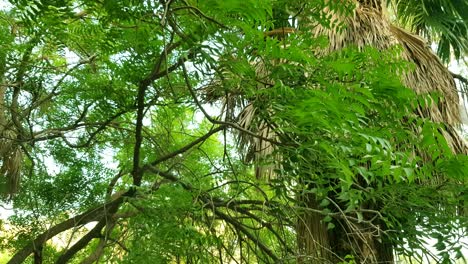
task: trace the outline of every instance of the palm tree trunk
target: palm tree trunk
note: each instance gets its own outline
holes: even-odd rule
[[[330,245],[331,243],[326,224],[323,223],[323,215],[314,210],[320,210],[315,195],[309,193],[307,194],[299,194],[299,199],[306,208],[298,215],[297,224],[297,229],[298,257],[298,263],[334,263]],[[313,210],[306,210],[311,209]]]

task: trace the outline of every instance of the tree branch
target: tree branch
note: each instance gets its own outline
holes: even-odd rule
[[[171,153],[165,155],[151,162],[149,165],[153,166],[172,158],[189,150],[196,145],[206,140],[214,134],[226,128],[227,127],[222,125],[211,130],[209,132],[195,140],[183,147]],[[148,166],[148,165],[145,165],[144,168]]]
[[[253,137],[258,138],[276,145],[285,145],[285,144],[274,140],[269,138],[263,137],[253,132],[242,127],[235,123],[224,121],[217,120],[210,116],[207,112],[203,107],[197,97],[190,83],[190,79],[189,78],[188,73],[184,65],[182,65],[183,74],[185,82],[186,85],[193,99],[197,106],[202,112],[207,119],[212,123],[215,124],[228,126],[247,134]]]
[[[270,257],[275,263],[278,262],[279,258],[273,253],[273,251],[264,244],[257,238],[248,231],[245,227],[229,216],[214,208],[213,212],[221,219],[230,224],[243,234],[253,242],[260,247],[260,249]]]
[[[132,168],[133,184],[137,186],[141,185],[142,172],[139,171],[140,167],[139,165],[140,157],[140,150],[143,138],[142,133],[144,113],[145,103],[144,105],[146,90],[150,84],[161,77],[165,76],[179,67],[184,64],[186,60],[190,57],[194,56],[194,52],[191,52],[189,56],[185,57],[180,57],[175,64],[161,71],[161,66],[166,59],[167,61],[168,54],[181,45],[184,42],[180,41],[175,43],[172,43],[174,35],[171,36],[170,44],[166,46],[161,53],[158,61],[155,65],[151,73],[144,79],[140,81],[138,90],[137,101],[137,114],[135,134],[135,140],[133,160],[133,170]]]
[[[92,239],[100,237],[101,232],[102,228],[106,225],[107,221],[107,217],[103,217],[96,225],[96,226],[85,235],[79,240],[63,254],[57,259],[55,263],[58,264],[65,264],[79,251],[88,245],[88,244]]]
[[[71,218],[52,227],[44,232],[38,236],[32,241],[26,245],[11,258],[7,264],[19,264],[23,262],[34,250],[36,248],[43,245],[46,241],[55,236],[69,229],[95,221],[97,221],[116,208],[118,209],[119,205],[124,201],[123,196],[116,199],[106,203],[96,208],[91,209],[77,216]],[[126,194],[131,195],[133,194],[130,191]]]
[[[453,78],[460,80],[462,82],[466,85],[468,85],[468,79],[459,74],[458,74],[451,72],[450,72]]]

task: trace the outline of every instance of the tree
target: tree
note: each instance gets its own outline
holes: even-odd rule
[[[337,19],[347,26],[339,32],[332,28],[314,26],[311,30],[320,34],[328,35],[332,42],[329,47],[329,51],[337,50],[350,45],[355,45],[359,48],[364,48],[368,45],[375,47],[380,50],[385,50],[396,44],[400,44],[403,48],[401,56],[406,60],[414,63],[415,68],[403,74],[403,83],[419,94],[434,93],[441,95],[437,102],[428,106],[422,103],[415,110],[419,116],[432,120],[433,122],[446,124],[444,128],[439,128],[439,132],[445,137],[451,149],[458,153],[467,154],[467,146],[456,131],[460,121],[458,106],[458,96],[452,75],[432,52],[424,40],[404,30],[390,24],[384,8],[384,1],[357,1],[358,6],[355,10],[353,15],[341,19],[339,13]],[[449,46],[453,47],[456,56],[460,57],[461,51],[466,52],[466,40],[463,36],[466,31],[466,15],[460,18],[452,3],[439,4],[426,2],[410,3],[406,1],[396,1],[396,13],[403,22],[427,36],[434,34],[440,37],[438,52],[446,61],[449,57]],[[371,262],[393,262],[392,242],[385,242],[386,238],[382,238],[382,243],[375,242],[375,238],[362,236],[357,242],[364,244],[354,246],[362,259],[372,259]],[[337,241],[325,241],[331,239],[324,235],[326,224],[320,224],[320,215],[305,215],[315,219],[305,221],[306,225],[312,223],[322,226],[321,234],[310,233],[305,239],[319,241],[319,245],[328,245],[326,249],[344,239],[339,236]],[[429,150],[419,150],[422,162],[432,163],[434,155]],[[450,21],[434,21],[434,17],[440,17],[443,10],[454,14],[448,17]],[[382,201],[364,205],[381,212]],[[466,9],[466,3],[460,3],[460,10]],[[316,248],[306,249],[317,253]],[[317,208],[318,204],[312,203],[312,207]],[[385,224],[381,224],[381,228],[386,229]],[[449,27],[447,23],[457,24]],[[416,128],[421,124],[415,124]],[[462,185],[466,182],[462,180]],[[439,12],[436,16],[435,12]]]
[[[419,94],[434,92],[442,95],[437,104],[422,103],[415,110],[419,116],[448,126],[439,128],[437,133],[441,133],[446,139],[450,148],[457,153],[467,154],[467,145],[455,130],[459,124],[458,96],[452,75],[432,52],[422,39],[397,27],[391,25],[384,9],[384,1],[356,1],[357,6],[352,15],[342,14],[343,10],[336,8],[335,12],[326,12],[338,22],[345,25],[341,30],[327,24],[317,25],[315,17],[305,13],[300,29],[304,31],[312,31],[316,35],[327,35],[331,42],[325,52],[329,53],[353,44],[361,50],[370,45],[384,51],[397,44],[403,47],[402,57],[415,64],[416,68],[403,74],[403,82]],[[393,248],[395,242],[386,241],[388,237],[379,235],[379,229],[386,229],[386,223],[377,223],[377,231],[371,228],[372,224],[363,227],[355,225],[347,219],[338,221],[341,227],[331,231],[322,214],[313,211],[303,213],[298,222],[298,242],[304,253],[317,261],[335,263],[337,258],[331,255],[338,253],[344,258],[349,252],[349,246],[360,261],[381,262],[393,262]],[[428,36],[434,34],[440,37],[438,53],[447,61],[452,46],[456,56],[460,57],[461,51],[466,51],[465,26],[466,16],[463,12],[467,3],[460,3],[460,10],[455,9],[453,3],[436,4],[432,2],[407,3],[406,1],[394,1],[397,15],[403,23]],[[265,114],[256,121],[254,116],[265,106],[264,98],[260,98],[261,103],[251,102],[243,111],[241,123],[249,130],[257,130],[258,135],[270,139],[289,138],[292,133],[291,129],[286,130],[288,135],[283,135],[282,126],[278,128],[272,118]],[[330,192],[318,195],[314,193],[323,188],[323,167],[318,169],[307,168],[312,171],[319,170],[321,179],[300,179],[306,182],[298,195],[308,209],[319,210],[324,208],[319,199],[333,199],[339,211],[344,211]],[[248,138],[244,140],[250,149],[250,157],[260,163],[268,156],[278,159],[284,156],[275,152],[273,145],[266,140]],[[278,67],[278,61],[260,64],[256,73],[267,79],[271,76],[271,72],[284,67],[282,60]],[[356,75],[354,55],[349,57],[353,58],[341,61],[340,69],[341,73],[350,76]],[[371,201],[360,203],[364,210],[374,210],[381,212],[384,201],[376,201],[374,196]],[[366,161],[358,172],[365,180],[364,185],[371,185],[367,175],[372,162]],[[417,150],[423,163],[432,163],[433,154],[424,148]],[[260,165],[257,171],[260,176],[272,177],[275,167]],[[441,17],[441,13],[451,15],[441,21],[436,21],[433,16]],[[361,77],[341,79],[345,83],[358,81]],[[296,12],[301,12],[311,7],[304,3]],[[333,191],[342,186],[338,183],[331,181]],[[323,141],[323,134],[331,131],[327,124],[327,130],[322,132],[320,137]],[[400,149],[403,142],[391,142]],[[279,111],[272,107],[265,111],[270,112]],[[274,80],[265,86],[277,85]],[[314,191],[304,194],[304,188]],[[317,157],[312,160],[304,159],[315,164]],[[279,177],[284,177],[285,172],[281,171]],[[278,100],[267,97],[269,102]],[[342,130],[343,124],[335,124]],[[375,215],[368,215],[370,219],[375,219]],[[304,61],[295,62],[304,66]],[[324,204],[330,204],[328,200],[323,200]],[[411,125],[417,127],[422,124],[418,123]],[[276,167],[279,171],[284,164]],[[307,17],[312,17],[312,21],[307,21]],[[325,108],[321,103],[317,108]],[[387,126],[379,122],[377,126]],[[300,140],[302,148],[306,144]],[[309,119],[309,125],[315,123]],[[404,170],[413,170],[410,166]],[[330,159],[337,159],[334,154]],[[399,122],[401,116],[394,120]],[[288,152],[287,157],[294,155]],[[290,7],[295,4],[286,3]],[[283,111],[285,107],[277,107]],[[286,126],[292,126],[288,121]],[[420,128],[415,128],[419,134]],[[336,170],[330,172],[335,175]],[[425,98],[430,101],[435,99]]]
[[[425,250],[424,237],[428,235],[438,238],[439,260],[448,261],[462,249],[451,239],[459,237],[460,223],[466,223],[466,217],[460,212],[466,188],[467,157],[460,153],[463,146],[455,132],[457,101],[446,92],[454,82],[431,53],[425,54],[446,82],[441,95],[406,88],[401,81],[411,87],[411,69],[417,61],[407,54],[413,46],[400,48],[397,42],[374,47],[339,45],[337,50],[328,48],[334,40],[332,32],[348,32],[353,29],[341,21],[354,21],[363,8],[377,8],[374,3],[362,3],[361,9],[339,3],[253,0],[210,1],[11,1],[12,7],[1,13],[1,87],[0,122],[2,129],[2,186],[16,213],[9,220],[9,232],[2,232],[2,247],[13,255],[8,263],[100,263],[220,263],[371,262],[390,259],[391,252],[419,257],[417,249]],[[415,45],[423,43],[403,31],[391,28]],[[50,244],[51,238],[66,237],[64,243]],[[266,172],[273,176],[268,180],[255,178]],[[299,29],[288,20],[300,19]],[[320,32],[331,35],[329,42]],[[442,115],[427,115],[431,111]]]

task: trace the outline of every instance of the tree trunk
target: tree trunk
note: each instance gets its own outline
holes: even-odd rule
[[[314,194],[310,194],[299,195],[298,199],[305,209],[299,214],[297,222],[298,263],[336,263],[352,259],[357,263],[394,263],[393,246],[390,240],[385,236],[384,231],[387,229],[384,223],[378,223],[380,230],[366,223],[366,216],[364,215],[364,221],[357,223],[351,219],[346,219],[340,216],[330,222],[334,224],[334,228],[328,229],[328,223],[322,222],[325,216],[317,211],[322,210]],[[366,208],[379,208],[375,205],[367,205]]]
[[[44,246],[40,245],[34,250],[34,264],[42,264],[43,262],[43,247]]]
[[[298,263],[333,263],[327,226],[322,221],[323,215],[317,212],[311,211],[306,209],[320,210],[318,202],[313,194],[304,194],[300,199],[306,207],[304,211],[299,214],[297,222],[297,240],[299,252]]]

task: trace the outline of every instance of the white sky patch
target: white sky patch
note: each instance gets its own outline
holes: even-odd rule
[[[2,220],[6,220],[6,219],[14,214],[13,208],[12,204],[7,202],[8,203],[1,202],[0,205],[0,219]]]
[[[0,10],[10,10],[13,6],[7,1],[2,1],[0,0]]]
[[[152,125],[152,121],[150,116],[146,115],[145,115],[142,120],[142,122],[143,126],[147,126],[148,127]]]
[[[51,156],[45,156],[43,160],[44,164],[46,164],[45,167],[48,175],[53,176],[51,175],[56,175],[60,173],[60,168],[55,161]]]
[[[67,48],[64,49],[65,53],[65,58],[67,62],[69,68],[73,67],[75,65],[80,62],[80,57],[74,52],[70,50]]]
[[[464,94],[460,93],[459,95],[460,99],[460,109],[461,119],[463,126],[463,127],[465,134],[468,132],[468,94]],[[449,64],[449,70],[454,73],[459,74],[463,76],[468,78],[468,72],[467,68],[462,66],[459,62],[458,62],[454,60]]]
[[[209,104],[203,104],[202,106],[203,108],[210,117],[216,117],[220,115],[219,111],[220,111],[219,107],[215,105]],[[204,113],[201,110],[197,109],[194,114],[195,124],[200,123],[202,122],[205,117]]]
[[[118,169],[119,163],[119,162],[114,159],[115,153],[115,149],[110,148],[112,147],[107,147],[100,153],[101,161],[104,166],[109,169],[116,170]]]

